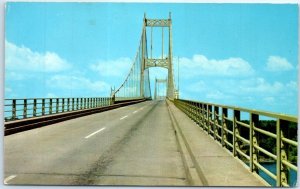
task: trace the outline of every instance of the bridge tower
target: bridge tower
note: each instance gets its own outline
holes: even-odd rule
[[[160,92],[159,94],[159,84],[167,84],[167,79],[159,79],[155,78],[155,87],[154,98],[155,100],[160,99],[161,96],[159,96]]]
[[[160,67],[168,69],[167,86],[167,97],[173,99],[174,99],[174,83],[172,57],[172,26],[171,13],[169,13],[169,18],[167,19],[150,19],[146,18],[146,14],[144,14],[142,36],[142,60],[143,60],[141,68],[141,80],[140,87],[141,93],[140,91],[141,96],[144,96],[144,74],[145,70],[151,67]],[[154,27],[158,27],[162,28],[162,50],[161,57],[159,58],[153,58],[152,55],[153,46],[152,43],[152,31]],[[168,34],[168,53],[166,57],[164,57],[164,28],[167,28]],[[150,49],[151,53],[149,58],[148,56],[147,45],[147,39],[146,30],[147,26],[151,28],[150,43]]]

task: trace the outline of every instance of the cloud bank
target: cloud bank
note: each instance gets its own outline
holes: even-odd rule
[[[44,52],[46,53],[35,52],[28,48],[24,46],[20,47],[10,42],[6,41],[5,42],[5,63],[6,69],[11,70],[18,70],[36,72],[58,72],[69,69],[71,66],[66,60],[62,58],[57,54],[53,52]]]
[[[277,72],[280,71],[288,71],[293,69],[294,68],[292,64],[285,58],[278,56],[269,56],[266,66],[266,69],[269,71]]]
[[[254,72],[253,68],[251,66],[248,62],[241,58],[230,58],[221,60],[213,59],[209,59],[205,56],[203,55],[197,54],[190,58],[186,58],[184,57],[179,59],[181,72],[182,72],[182,77],[206,76],[208,75],[221,76],[248,76],[253,74]]]

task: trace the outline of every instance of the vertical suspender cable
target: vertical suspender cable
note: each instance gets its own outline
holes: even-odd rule
[[[151,58],[152,60],[152,55],[153,45],[152,47],[153,41],[153,37],[152,39],[153,33],[153,27],[151,27]]]
[[[162,59],[164,58],[164,54],[163,56],[164,50],[164,27],[162,27]]]

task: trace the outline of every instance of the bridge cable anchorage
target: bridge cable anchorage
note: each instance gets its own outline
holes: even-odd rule
[[[147,18],[144,14],[142,32],[138,48],[130,70],[127,76],[124,81],[118,89],[112,92],[112,98],[116,101],[128,100],[135,99],[151,99],[151,93],[149,72],[149,68],[154,67],[160,67],[164,68],[168,70],[167,85],[167,97],[174,100],[175,93],[174,89],[174,85],[172,49],[172,27],[171,12],[168,19],[151,19]],[[157,58],[153,57],[153,30],[155,30],[160,27],[162,32],[161,39],[162,37],[161,55]],[[164,27],[168,28],[168,53],[165,57],[164,52],[165,48],[164,41]],[[150,27],[150,41],[148,45],[147,28]],[[148,46],[150,46],[150,58],[148,58]]]

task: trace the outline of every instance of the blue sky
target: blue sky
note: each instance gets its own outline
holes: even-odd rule
[[[5,98],[54,97],[76,97],[109,96],[111,86],[119,87],[128,73],[139,45],[142,28],[142,21],[145,11],[148,18],[168,18],[169,12],[172,12],[173,26],[173,48],[175,79],[177,83],[177,56],[180,63],[180,97],[197,100],[290,114],[297,115],[298,93],[297,81],[298,65],[298,5],[286,4],[185,4],[179,3],[173,4],[165,3],[161,4],[123,3],[19,3],[7,3],[5,19]],[[152,80],[156,77],[165,79],[167,71],[162,68],[154,68],[149,71]]]

